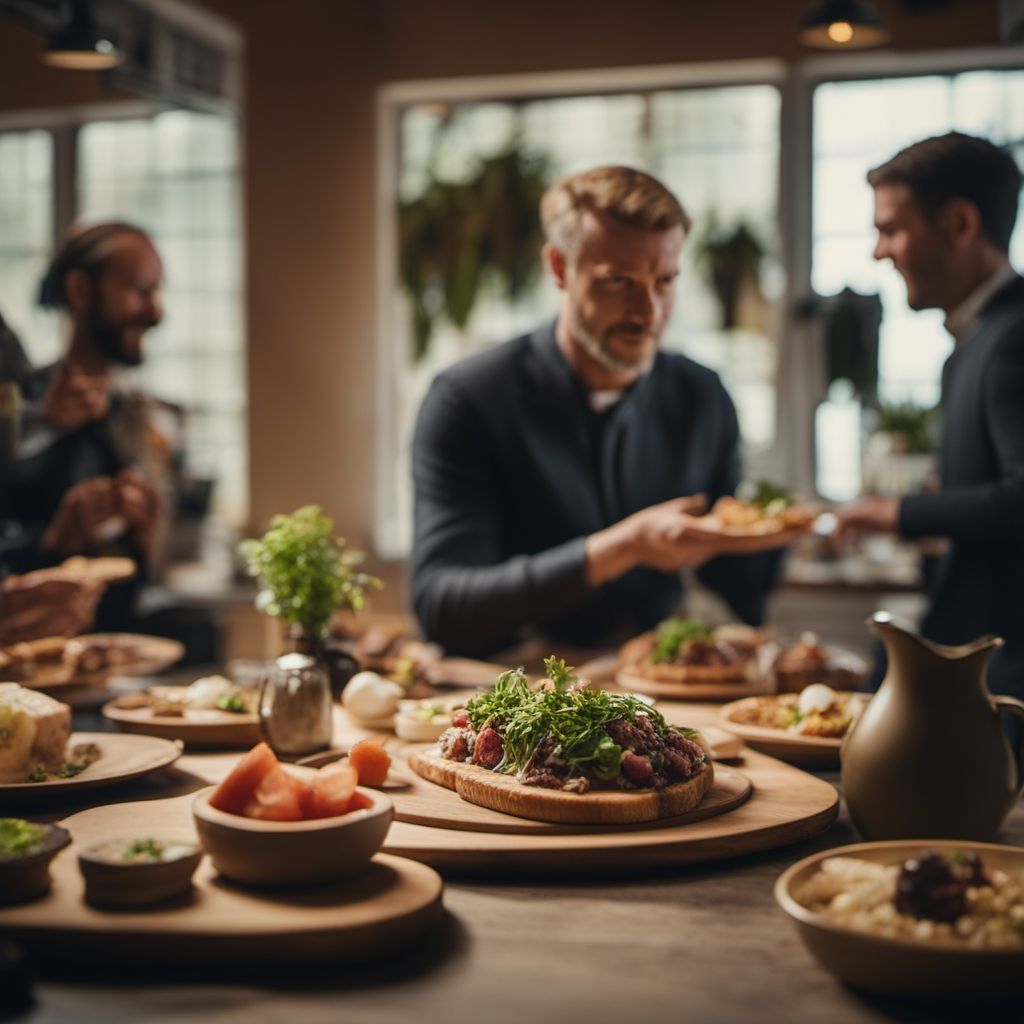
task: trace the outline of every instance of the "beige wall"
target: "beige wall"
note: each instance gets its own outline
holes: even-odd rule
[[[317,500],[331,512],[343,533],[363,545],[369,542],[373,514],[375,91],[382,83],[404,79],[765,57],[802,58],[795,27],[811,0],[734,0],[710,5],[700,0],[635,0],[617,9],[586,0],[516,0],[508,3],[450,0],[203,0],[203,5],[231,19],[243,30],[247,52],[245,138],[248,279],[252,521],[260,525],[274,512]],[[953,0],[941,14],[913,15],[895,0],[879,3],[889,21],[896,50],[997,45],[997,0]],[[68,74],[40,68],[34,61],[39,40],[0,21],[0,108],[69,102]],[[73,90],[79,102],[103,93],[86,75]]]

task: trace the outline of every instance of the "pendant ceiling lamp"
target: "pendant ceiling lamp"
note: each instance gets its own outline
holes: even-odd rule
[[[109,34],[100,29],[94,18],[89,0],[74,0],[71,4],[71,16],[66,26],[53,33],[49,38],[48,45],[42,56],[44,62],[55,67],[77,70],[106,70],[121,63],[123,55]]]
[[[863,49],[882,45],[888,41],[889,35],[882,18],[874,4],[863,0],[826,0],[816,5],[804,18],[800,33],[800,41],[807,46],[825,49]]]

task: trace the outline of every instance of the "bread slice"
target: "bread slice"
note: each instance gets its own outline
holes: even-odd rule
[[[20,781],[36,764],[56,764],[64,761],[66,748],[71,732],[71,707],[44,694],[23,687],[15,683],[0,683],[0,782]]]
[[[563,824],[600,825],[631,824],[677,817],[693,811],[711,789],[715,772],[709,760],[694,778],[656,790],[593,790],[580,794],[525,785],[511,776],[470,764],[443,759],[436,748],[412,753],[408,763],[420,776],[454,791],[468,802],[517,817]]]

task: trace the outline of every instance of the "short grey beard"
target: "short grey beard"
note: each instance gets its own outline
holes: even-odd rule
[[[628,363],[619,359],[603,348],[598,340],[589,331],[577,329],[573,332],[577,341],[587,354],[605,369],[615,373],[628,375],[634,380],[646,374],[652,367],[656,353],[656,349],[642,364]]]

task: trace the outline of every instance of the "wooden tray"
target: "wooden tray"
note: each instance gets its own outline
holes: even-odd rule
[[[94,909],[83,902],[83,883],[77,861],[77,850],[116,837],[150,835],[195,842],[190,794],[169,799],[111,805],[82,811],[61,823],[71,831],[75,842],[53,861],[53,889],[44,899],[0,911],[0,931],[47,961],[55,959],[220,968],[224,966],[261,967],[305,966],[370,959],[394,950],[434,926],[442,916],[442,880],[426,866],[379,853],[361,876],[329,886],[284,890],[248,889],[223,880],[205,857],[194,876],[193,896],[156,908],[112,912]]]
[[[720,711],[722,727],[733,733],[754,749],[794,764],[806,767],[826,768],[839,766],[842,738],[806,736],[781,730],[734,721],[734,716],[759,701],[763,697],[751,697],[725,704]]]
[[[66,791],[86,789],[115,784],[153,772],[173,764],[182,753],[182,744],[167,739],[111,733],[76,732],[71,734],[67,747],[79,744],[96,743],[101,751],[101,756],[77,775],[70,778],[38,782],[22,782],[0,783],[0,800],[8,796],[22,798],[38,795],[52,796]]]
[[[636,692],[657,698],[681,701],[708,701],[721,700],[726,701],[767,693],[767,684],[763,679],[745,680],[741,682],[696,683],[665,682],[634,674],[624,669],[617,672],[614,680],[623,690]]]
[[[258,715],[246,713],[235,713],[214,709],[208,710],[188,709],[183,717],[154,715],[149,708],[128,709],[117,707],[116,700],[103,705],[102,715],[115,723],[124,732],[180,740],[188,747],[194,749],[248,749],[263,739]]]
[[[399,820],[394,823],[385,842],[384,851],[421,861],[441,871],[497,876],[505,872],[568,872],[666,867],[720,860],[798,842],[825,830],[838,814],[838,795],[833,785],[768,756],[750,751],[743,768],[753,787],[751,798],[728,813],[688,823],[655,828],[634,828],[602,832],[586,831],[581,827],[553,834],[481,832],[449,827],[436,827]],[[402,794],[389,792],[401,818]]]
[[[395,820],[456,830],[528,835],[574,835],[665,827],[703,820],[731,810],[745,801],[751,793],[751,784],[741,773],[716,763],[714,784],[699,806],[691,812],[673,817],[625,825],[606,824],[574,825],[527,819],[487,808],[467,801],[451,789],[421,777],[410,769],[403,771],[401,777],[410,780],[404,788],[397,790],[388,789],[388,793],[395,805]],[[411,759],[423,759],[431,756],[428,750],[409,753]]]

